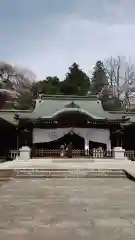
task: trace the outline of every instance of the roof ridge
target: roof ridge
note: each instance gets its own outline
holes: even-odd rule
[[[0,109],[0,113],[3,112],[11,113],[14,112],[12,113],[17,112],[15,113],[19,112],[17,113],[23,112],[21,113],[25,112],[23,113],[27,112],[26,113],[30,112],[31,113],[33,111],[29,110],[23,110],[19,109],[21,110],[17,109]]]
[[[86,96],[71,95],[43,95],[42,97],[41,95],[41,100],[46,100],[44,99],[53,100],[57,100],[55,99],[60,100],[98,100],[97,96],[96,95]]]

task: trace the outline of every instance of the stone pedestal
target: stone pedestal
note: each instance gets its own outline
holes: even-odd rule
[[[26,161],[30,159],[30,153],[31,149],[27,146],[22,146],[22,147],[20,150],[19,148],[20,156],[17,157],[17,161],[18,160]]]
[[[121,147],[115,147],[114,150],[114,158],[117,160],[124,160],[125,158],[124,154],[125,150]]]

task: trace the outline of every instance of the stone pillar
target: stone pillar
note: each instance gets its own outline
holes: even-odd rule
[[[111,143],[110,138],[107,143],[107,151],[111,151]]]
[[[86,138],[84,139],[85,143],[85,155],[87,156],[89,153],[89,140]]]
[[[115,147],[114,150],[114,158],[117,160],[125,160],[125,158],[124,154],[125,150],[121,147]]]
[[[20,156],[17,157],[16,160],[21,160],[26,161],[30,159],[30,157],[31,149],[27,146],[22,146],[22,147],[20,150],[19,148]]]

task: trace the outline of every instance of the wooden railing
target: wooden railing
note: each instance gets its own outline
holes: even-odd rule
[[[96,149],[98,150],[87,150],[75,149],[77,150],[72,150],[72,157],[79,157],[96,158],[111,158],[113,156],[113,152],[112,150],[110,151],[103,151]],[[67,151],[63,151],[63,152],[59,149],[35,149],[34,151],[33,149],[31,154],[33,158],[37,157],[41,158],[46,157],[68,157],[68,153]]]
[[[15,158],[20,155],[20,151],[18,150],[11,150],[9,154],[8,155],[8,159],[11,160],[17,159]]]
[[[60,155],[61,151],[58,149],[36,149],[35,152],[35,156],[38,157],[60,157]]]
[[[125,154],[125,158],[126,156],[129,160],[134,161],[135,161],[135,151],[133,150],[126,150],[124,156]]]

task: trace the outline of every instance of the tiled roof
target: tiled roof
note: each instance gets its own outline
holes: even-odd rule
[[[64,112],[78,112],[78,111],[89,116],[94,119],[114,121],[119,120],[123,120],[125,115],[125,120],[126,118],[130,118],[129,122],[135,122],[135,113],[129,113],[117,111],[115,112],[108,112],[104,110],[100,101],[94,96],[87,97],[69,96],[46,96],[41,101],[37,101],[35,108],[31,113],[31,111],[13,110],[4,110],[0,111],[0,118],[1,118],[13,124],[17,124],[17,123],[14,118],[15,114],[19,114],[20,118],[25,119],[32,119],[47,118],[51,118],[56,116]]]
[[[53,98],[47,98],[39,102],[38,101],[34,110],[29,116],[29,117],[34,119],[41,118],[50,118],[57,114],[58,113],[63,112],[67,111],[65,112],[71,111],[71,108],[74,111],[79,111],[84,113],[96,119],[104,119],[106,118],[106,114],[102,106],[100,100],[99,102],[96,98],[80,97],[76,98],[64,97],[63,99],[59,97]]]
[[[14,125],[18,124],[17,123],[17,122],[14,117],[15,117],[15,114],[17,114],[22,117],[23,115],[23,117],[27,116],[30,111],[26,111],[18,110],[20,111],[16,110],[0,110],[0,118]]]

